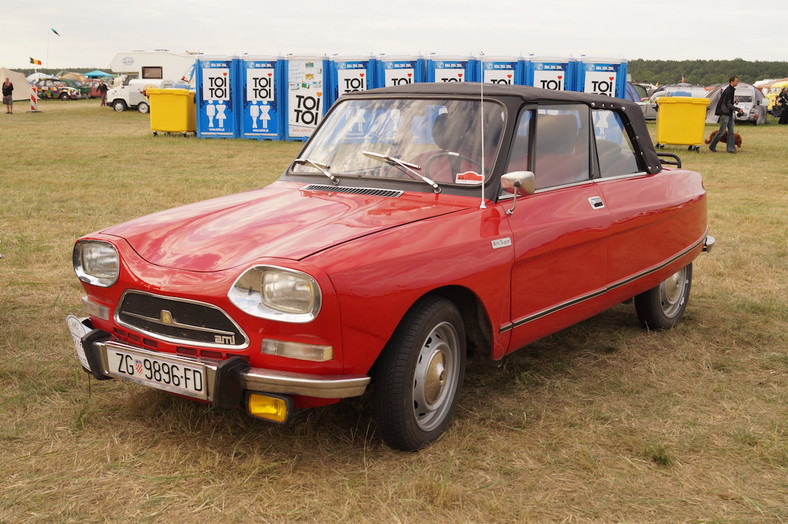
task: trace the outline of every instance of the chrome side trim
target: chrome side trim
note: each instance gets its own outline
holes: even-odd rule
[[[603,288],[577,298],[540,311],[536,313],[510,323],[502,325],[499,329],[499,333],[503,333],[554,313],[600,296],[658,271],[664,268],[697,248],[706,241],[707,236],[705,233],[703,237],[676,255],[656,266],[627,278],[611,284]]]

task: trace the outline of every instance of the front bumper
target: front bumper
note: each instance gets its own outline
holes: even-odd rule
[[[85,320],[70,316],[67,320],[83,368],[99,380],[117,378],[207,401],[220,408],[230,408],[240,405],[244,394],[248,392],[294,395],[327,399],[337,399],[363,395],[371,379],[365,375],[337,375],[329,376],[305,374],[257,368],[252,368],[242,357],[235,357],[219,362],[193,358],[146,350],[113,340],[109,333],[99,330],[92,330]],[[110,355],[119,353],[131,356],[134,360],[163,362],[183,368],[197,368],[202,372],[203,386],[200,393],[171,385],[149,382],[121,372],[110,364]]]

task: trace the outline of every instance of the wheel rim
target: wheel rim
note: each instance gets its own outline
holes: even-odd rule
[[[459,371],[459,338],[453,325],[448,322],[443,322],[434,327],[424,341],[420,350],[415,369],[413,385],[413,412],[417,425],[424,431],[430,431],[442,423],[451,408],[453,399],[457,390]]]
[[[672,318],[680,311],[685,299],[687,282],[686,273],[686,267],[672,275],[660,284],[660,301],[663,312],[667,317]]]

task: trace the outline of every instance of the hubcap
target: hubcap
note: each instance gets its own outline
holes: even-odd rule
[[[672,275],[660,284],[660,296],[661,306],[665,315],[670,318],[676,315],[683,305],[687,281],[686,278],[686,267]]]
[[[450,408],[457,389],[459,373],[459,341],[457,333],[451,323],[443,322],[434,327],[424,341],[419,354],[414,372],[413,391],[413,406],[415,419],[419,427],[425,431],[430,431],[439,425],[445,418]]]

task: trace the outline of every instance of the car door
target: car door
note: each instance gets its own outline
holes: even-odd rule
[[[593,299],[601,293],[604,287],[607,239],[610,231],[610,217],[602,196],[590,179],[589,114],[587,106],[578,104],[537,108],[523,112],[520,116],[507,171],[533,170],[535,176],[536,194],[519,198],[509,221],[513,237],[514,255],[511,284],[511,323],[505,329],[511,329],[510,351],[594,314]]]

